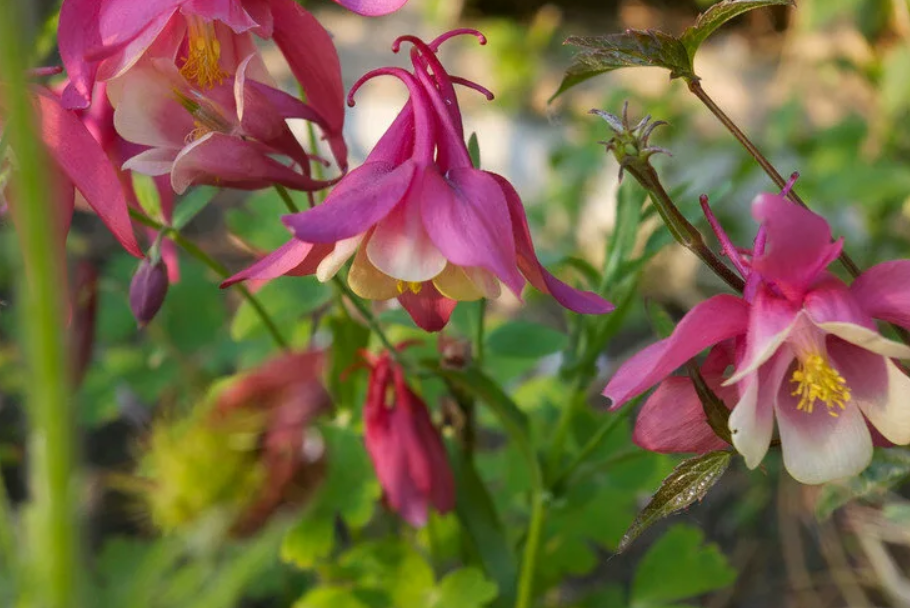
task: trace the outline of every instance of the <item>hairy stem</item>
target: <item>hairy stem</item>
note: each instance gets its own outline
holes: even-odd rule
[[[692,252],[733,289],[741,293],[744,288],[744,281],[723,262],[705,243],[701,234],[680,212],[664,188],[655,170],[650,165],[646,164],[632,164],[625,169],[633,175],[640,184],[653,195],[652,199],[662,219],[672,234],[674,239]]]
[[[172,228],[149,218],[136,210],[130,209],[131,218],[146,226],[163,233],[191,256],[204,264],[220,276],[227,279],[231,274],[227,268],[206,253],[194,243]],[[276,324],[260,301],[245,285],[238,283],[233,286],[252,307],[277,345],[284,350],[288,350],[290,346],[280,332]]]
[[[0,13],[0,79],[3,83],[4,117],[10,145],[15,151],[18,165],[15,203],[19,244],[24,271],[18,274],[17,299],[27,375],[24,382],[29,423],[29,473],[31,501],[27,521],[27,588],[19,590],[26,600],[44,608],[73,608],[82,605],[82,570],[80,508],[82,501],[76,453],[77,428],[69,383],[70,371],[67,359],[64,294],[66,289],[57,230],[48,228],[58,217],[43,150],[38,140],[28,85],[25,80],[26,56],[22,32],[27,31],[22,14],[23,3],[11,2]]]

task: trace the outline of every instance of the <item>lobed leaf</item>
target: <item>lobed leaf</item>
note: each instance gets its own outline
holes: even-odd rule
[[[742,14],[755,9],[769,6],[780,5],[794,6],[793,0],[724,0],[713,5],[699,15],[694,25],[685,30],[679,39],[685,48],[690,59],[694,58],[695,53],[701,44],[717,29],[728,21]]]
[[[733,454],[728,451],[717,451],[689,459],[679,464],[664,481],[649,503],[638,515],[621,540],[617,551],[622,552],[644,531],[659,520],[685,508],[704,497],[708,491],[721,477],[728,467]]]
[[[568,69],[559,88],[551,100],[572,87],[592,77],[623,67],[660,67],[670,70],[672,78],[695,78],[693,67],[685,46],[676,38],[666,33],[650,30],[646,31],[630,29],[622,33],[591,37],[571,36],[564,43],[582,49],[574,59],[573,63]]]

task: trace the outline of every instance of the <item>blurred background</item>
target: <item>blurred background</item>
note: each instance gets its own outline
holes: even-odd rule
[[[380,19],[366,20],[326,2],[306,3],[336,38],[347,88],[368,69],[407,62],[389,48],[394,38],[407,32],[428,39],[459,25],[480,29],[490,41],[485,47],[467,38],[446,43],[442,56],[450,72],[479,82],[497,94],[492,102],[469,90],[460,91],[467,133],[477,133],[483,167],[509,177],[525,201],[544,263],[601,266],[616,223],[618,167],[597,142],[610,138],[605,123],[587,113],[592,107],[619,113],[625,100],[635,121],[646,114],[669,122],[652,140],[673,152],[654,163],[686,216],[703,229],[697,197],[704,192],[736,243],[748,245],[756,229],[747,212],[753,196],[774,186],[707,110],[664,70],[639,68],[600,75],[549,103],[573,54],[562,42],[569,34],[601,35],[631,27],[680,33],[710,0],[411,0],[403,11]],[[627,424],[603,447],[602,466],[593,465],[571,499],[553,506],[541,567],[548,593],[545,605],[581,608],[666,606],[827,608],[834,607],[910,606],[910,504],[897,488],[910,475],[910,451],[898,448],[884,454],[857,480],[818,488],[797,485],[773,458],[751,473],[738,462],[705,500],[644,535],[627,553],[612,555],[622,533],[678,459],[631,451]],[[70,241],[75,289],[94,276],[97,313],[91,361],[77,398],[89,467],[84,491],[102,605],[285,608],[314,585],[343,575],[317,563],[345,543],[338,518],[327,517],[329,542],[313,548],[317,528],[304,529],[296,546],[274,532],[214,551],[155,535],[129,487],[151,420],[202,398],[213,380],[264,361],[274,348],[254,314],[197,262],[181,258],[182,281],[172,287],[159,318],[138,334],[126,298],[136,261],[121,252],[97,221],[76,217]],[[700,50],[695,64],[705,89],[751,137],[784,175],[799,170],[798,191],[811,207],[825,216],[861,266],[910,254],[910,5],[906,0],[799,0],[799,7],[756,10],[727,25]],[[530,295],[528,312],[542,345],[531,353],[507,342],[518,303],[506,297],[492,305],[489,374],[504,380],[529,415],[537,436],[546,436],[562,405],[554,371],[566,339],[562,316],[547,299]],[[603,381],[626,356],[654,339],[645,303],[658,303],[677,315],[723,288],[691,255],[670,242],[651,218],[638,236],[638,249],[649,252],[635,301],[600,364]],[[223,191],[188,228],[187,234],[234,271],[285,241],[281,202],[272,191],[251,194]],[[0,462],[13,502],[24,499],[23,429],[14,318],[0,309]],[[331,291],[313,281],[280,279],[263,288],[263,299],[294,345],[320,344]],[[394,79],[378,79],[361,90],[345,124],[355,166],[402,107],[406,92]],[[525,521],[522,468],[513,448],[491,435],[480,467],[502,515],[510,521]],[[349,516],[360,508],[361,528],[394,525],[370,520],[378,489],[363,477],[332,488]],[[334,387],[338,408],[354,411],[362,400],[365,379],[359,375],[346,387]],[[381,314],[396,339],[419,335],[401,311],[390,308]],[[650,572],[638,567],[653,540],[683,523],[660,557],[648,553]],[[331,465],[353,478],[367,466],[363,454],[350,452]],[[0,268],[0,297],[7,301],[14,271],[5,258]],[[693,528],[719,550],[688,554]],[[451,335],[471,335],[470,313],[457,310]],[[277,53],[265,48],[271,71],[294,86]],[[603,414],[591,410],[578,420],[577,442]],[[442,547],[457,523],[441,517],[434,528]],[[329,444],[353,446],[357,436],[336,431]],[[298,604],[299,608],[356,606],[327,601]],[[42,54],[44,64],[55,62],[52,43]],[[423,387],[431,407],[438,388]],[[649,600],[648,588],[671,589]],[[53,2],[41,2],[47,15],[57,8]],[[194,538],[205,548],[204,532]]]

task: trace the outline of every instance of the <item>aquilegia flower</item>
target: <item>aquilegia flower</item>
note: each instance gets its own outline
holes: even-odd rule
[[[455,493],[453,477],[439,432],[433,425],[426,406],[407,384],[401,367],[394,362],[388,352],[376,357],[368,356],[368,363],[371,369],[364,412],[365,444],[380,483],[388,506],[412,526],[420,527],[426,524],[430,505],[442,514],[451,511],[455,505]]]
[[[687,314],[670,337],[643,350],[623,364],[603,391],[616,408],[664,379],[664,384],[654,396],[639,441],[655,442],[655,407],[665,419],[687,425],[696,408],[692,392],[682,393],[683,403],[665,397],[678,381],[664,377],[706,348],[717,344],[729,349],[712,370],[714,387],[736,388],[736,403],[729,420],[733,443],[751,469],[759,465],[770,446],[776,419],[786,469],[800,482],[815,484],[860,473],[871,460],[873,442],[868,423],[891,443],[910,444],[910,380],[892,359],[910,357],[910,347],[887,339],[877,331],[874,318],[910,327],[910,289],[905,279],[910,275],[910,261],[889,262],[869,269],[849,286],[825,269],[841,253],[842,241],[832,242],[830,228],[823,218],[774,194],[762,194],[753,202],[753,215],[761,225],[751,256],[740,255],[717,227],[724,250],[747,280],[743,297],[720,295],[703,302]],[[729,363],[736,368],[726,380],[717,377]],[[692,451],[711,449],[706,443]]]
[[[448,75],[435,55],[439,45],[452,36],[468,32],[485,41],[479,31],[457,29],[428,44],[408,35],[395,41],[395,51],[403,40],[412,43],[413,73],[397,68],[383,68],[368,73],[356,83],[349,94],[349,104],[360,85],[381,74],[399,78],[409,89],[410,99],[363,164],[342,179],[321,206],[283,218],[299,242],[289,243],[252,267],[227,280],[226,285],[244,279],[268,279],[284,274],[315,274],[322,281],[332,278],[350,257],[354,259],[348,278],[352,290],[363,298],[383,300],[397,298],[420,327],[433,332],[444,327],[457,301],[499,297],[501,283],[519,297],[526,280],[573,311],[596,314],[609,312],[613,306],[594,293],[578,291],[559,281],[542,267],[534,251],[523,206],[515,189],[501,176],[474,168],[464,141],[461,120],[453,82],[484,91],[478,84]]]

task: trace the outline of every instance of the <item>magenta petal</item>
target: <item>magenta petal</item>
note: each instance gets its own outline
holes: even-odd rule
[[[271,8],[274,21],[274,39],[306,94],[308,102],[321,116],[327,137],[340,166],[346,170],[346,149],[342,135],[345,107],[340,62],[330,35],[313,16],[292,0],[272,0]]]
[[[202,137],[183,150],[174,162],[170,181],[176,193],[181,194],[192,184],[228,185],[241,189],[259,189],[276,183],[292,188],[306,190],[320,189],[323,184],[297,172],[267,155],[260,146],[237,137],[213,132]]]
[[[456,301],[445,297],[428,281],[422,287],[418,295],[407,290],[399,296],[398,300],[418,326],[422,329],[429,332],[437,332],[445,327],[457,303]]]
[[[822,217],[778,195],[765,193],[758,196],[752,204],[753,215],[756,220],[762,223],[767,232],[767,240],[764,253],[753,260],[753,268],[767,280],[772,281],[791,299],[797,300],[814,281],[817,275],[839,256],[842,246],[841,240],[832,244],[830,227]]]
[[[184,2],[181,11],[186,15],[196,15],[208,21],[219,21],[230,27],[235,33],[239,34],[260,26],[247,12],[239,0],[189,0]]]
[[[57,163],[112,233],[129,253],[141,258],[143,254],[134,235],[121,183],[113,166],[102,148],[76,116],[62,107],[57,99],[49,93],[40,92],[35,96],[40,112],[42,139]]]
[[[134,0],[105,0],[100,10],[99,27],[102,42],[105,46],[114,47],[120,47],[135,39],[152,23],[159,23],[162,17],[172,15],[185,0],[146,0],[138,2]]]
[[[680,322],[671,336],[642,350],[622,365],[604,389],[603,394],[612,400],[611,409],[616,409],[633,397],[643,392],[667,376],[707,347],[722,341],[745,333],[748,322],[749,305],[740,298],[725,294],[713,297],[695,306]]]
[[[727,444],[717,437],[707,422],[703,407],[690,378],[686,377],[669,377],[662,382],[657,389],[646,401],[637,418],[633,435],[633,443],[645,449],[661,453],[705,453],[726,448]]]
[[[273,36],[274,19],[271,11],[270,0],[241,0],[245,10],[258,25],[258,26],[253,32],[260,37],[264,39],[269,39]]]
[[[409,161],[396,167],[384,162],[369,162],[351,172],[334,189],[323,204],[298,214],[284,216],[282,220],[300,241],[317,243],[332,243],[361,234],[381,220],[402,200],[412,183],[416,169],[415,163]]]
[[[382,16],[393,12],[399,9],[406,4],[407,0],[333,0],[337,3],[359,14],[367,16]]]
[[[60,55],[70,81],[61,96],[64,107],[72,109],[84,109],[90,105],[97,67],[97,63],[86,61],[84,55],[88,49],[100,45],[101,39],[98,29],[98,17],[101,0],[65,0],[60,9],[58,31],[58,43]]]
[[[860,303],[854,296],[851,289],[839,279],[832,275],[821,281],[806,294],[803,306],[814,323],[818,324],[831,323],[849,323],[862,326],[870,329],[876,329],[873,321],[864,311]]]
[[[293,239],[271,253],[262,258],[252,265],[230,277],[221,283],[221,288],[225,288],[242,281],[249,280],[270,280],[286,274],[303,263],[313,251],[315,245]],[[315,273],[315,264],[313,269]]]
[[[583,314],[605,314],[616,308],[600,296],[592,292],[574,289],[552,275],[540,263],[535,253],[527,219],[521,199],[511,184],[504,178],[495,174],[490,174],[496,179],[506,198],[516,246],[518,265],[521,272],[535,288],[544,293],[550,294],[563,306],[575,312]]]
[[[850,286],[850,291],[864,312],[869,316],[905,327],[910,327],[910,260],[893,260],[876,265],[863,272]]]
[[[789,301],[775,294],[765,285],[759,287],[752,303],[750,314],[745,356],[740,362],[734,374],[725,383],[733,384],[752,372],[769,359],[786,339],[796,323],[800,308]]]
[[[482,267],[497,276],[516,296],[520,296],[525,281],[518,270],[516,251],[508,207],[503,193],[494,177],[469,167],[450,170],[444,178],[435,170],[425,171],[418,193],[424,225],[432,241],[451,263],[465,267]]]

